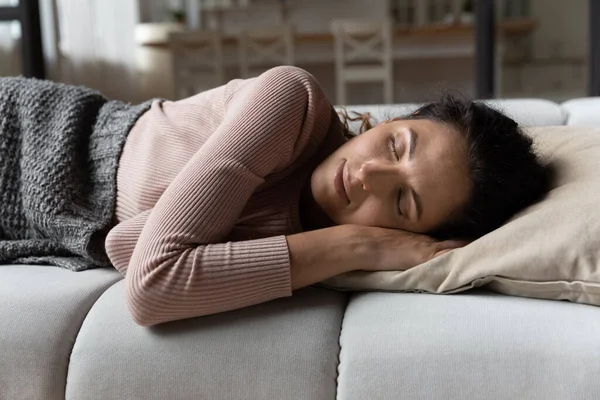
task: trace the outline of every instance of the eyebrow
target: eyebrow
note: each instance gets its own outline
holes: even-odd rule
[[[411,128],[409,128],[410,139],[409,148],[409,160],[412,160],[414,157],[415,149],[417,142],[417,135],[415,131]],[[420,219],[422,214],[422,202],[421,198],[417,192],[410,186],[410,191],[416,206],[417,214],[417,219]]]

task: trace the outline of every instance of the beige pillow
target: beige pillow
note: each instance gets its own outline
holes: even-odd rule
[[[537,149],[545,161],[556,165],[557,175],[553,188],[545,199],[521,212],[503,226],[467,246],[406,271],[396,272],[352,272],[324,281],[325,285],[342,289],[453,293],[484,285],[489,289],[511,295],[551,299],[564,299],[576,302],[600,305],[600,127],[584,127],[559,126],[528,128],[528,133],[534,137]]]

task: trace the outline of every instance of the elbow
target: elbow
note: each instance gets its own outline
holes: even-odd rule
[[[129,269],[124,281],[125,300],[131,317],[136,324],[147,327],[178,319],[174,310],[173,297],[170,289],[173,285],[172,280],[172,273],[179,256],[172,258],[153,258],[149,260],[144,260],[134,254],[131,258]],[[140,252],[144,252],[142,246]]]
[[[157,320],[155,315],[147,310],[147,308],[142,306],[141,308],[139,305],[141,299],[143,302],[143,296],[135,295],[136,296],[127,295],[127,303],[130,314],[133,320],[136,324],[141,326],[148,327],[156,325],[162,322]]]
[[[195,312],[183,311],[189,307],[181,307],[182,303],[182,299],[177,300],[173,298],[173,293],[168,289],[171,285],[155,276],[151,277],[147,275],[137,277],[132,273],[125,276],[125,294],[127,307],[130,315],[134,322],[140,326],[149,327],[168,322],[210,314],[209,310],[198,310]]]
[[[149,327],[154,326],[159,324],[160,322],[153,319],[152,316],[142,311],[136,310],[129,307],[130,313],[131,316],[133,321],[138,325],[144,327]]]
[[[141,293],[132,294],[128,292],[126,299],[129,312],[132,319],[137,325],[145,327],[152,327],[163,323],[175,321],[188,318],[200,317],[211,313],[195,313],[192,315],[179,315],[174,312],[167,313],[163,312],[161,308],[154,308],[157,306],[150,306],[151,301],[157,302],[155,298],[151,298],[142,291]]]
[[[105,242],[105,247],[106,253],[110,261],[115,268],[117,270],[124,276],[126,276],[130,260],[135,247],[135,241],[130,240],[128,238],[121,236],[116,227],[108,233]]]
[[[141,316],[135,313],[131,313],[133,321],[138,325],[144,327],[151,327],[159,324],[157,323],[159,322],[155,322],[149,319],[147,319],[143,316]]]
[[[141,326],[148,327],[160,324],[168,320],[161,319],[156,306],[158,300],[149,288],[142,285],[134,285],[130,279],[126,275],[126,286],[125,290],[126,302],[130,315],[135,323]]]

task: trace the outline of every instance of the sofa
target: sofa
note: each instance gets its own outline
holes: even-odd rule
[[[600,399],[600,307],[565,302],[505,296],[481,288],[450,296],[419,293],[343,292],[317,286],[295,292],[294,296],[235,311],[148,327],[139,326],[133,321],[125,304],[123,278],[116,270],[102,269],[74,272],[48,266],[0,265],[0,400],[173,399],[278,399],[341,400],[388,399]],[[539,99],[497,100],[490,102],[525,125],[600,125],[600,98],[581,98],[559,104]],[[380,106],[349,106],[348,110],[367,111],[379,118],[401,115],[416,108],[414,104]]]

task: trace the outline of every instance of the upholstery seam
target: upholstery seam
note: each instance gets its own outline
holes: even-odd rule
[[[341,319],[339,332],[338,341],[339,350],[337,358],[336,374],[335,383],[336,383],[335,390],[335,400],[339,400],[339,390],[338,392],[340,381],[339,383],[340,375],[341,359],[342,347],[342,343],[341,341],[344,327],[344,323],[346,316],[348,306],[353,295],[349,294],[347,297],[346,303],[344,308],[344,312]]]
[[[64,389],[64,393],[63,398],[66,400],[67,389],[69,372],[71,367],[72,357],[73,350],[75,346],[80,335],[83,324],[87,319],[90,312],[99,299],[105,292],[125,278],[121,278],[114,282],[106,286],[98,295],[93,301],[89,308],[82,319],[77,329],[75,337],[71,348],[68,357],[68,362],[66,370]]]

